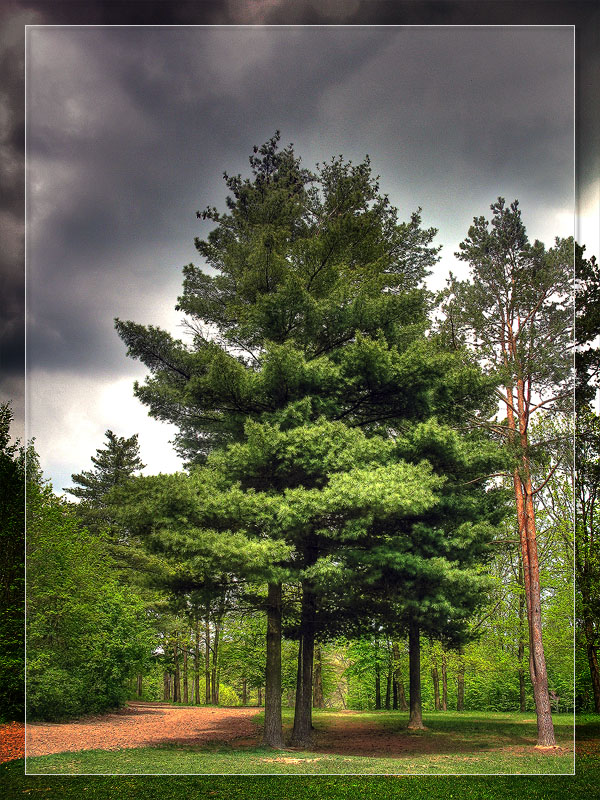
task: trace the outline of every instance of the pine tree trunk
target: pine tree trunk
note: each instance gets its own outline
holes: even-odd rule
[[[391,695],[392,673],[392,667],[391,662],[388,665],[386,680],[385,708],[386,710],[390,710],[391,706]]]
[[[461,645],[459,649],[459,667],[457,677],[457,711],[464,711],[464,682],[465,668],[463,656],[463,649]]]
[[[183,654],[183,701],[186,706],[189,702],[188,681],[188,652],[187,643],[185,643]]]
[[[404,712],[409,711],[409,705],[407,701],[406,696],[404,685],[403,681],[398,681],[399,709]]]
[[[434,663],[431,670],[434,692],[434,707],[436,711],[441,711],[440,700],[439,679],[439,675],[437,667],[437,664]]]
[[[196,613],[195,622],[195,636],[194,659],[194,701],[195,705],[200,705],[200,644],[199,623],[198,616]]]
[[[212,692],[211,696],[213,705],[217,706],[219,701],[219,684],[217,672],[218,664],[218,652],[220,636],[220,623],[215,621],[215,629],[213,637],[213,647],[212,670]]]
[[[181,701],[181,697],[179,659],[178,640],[176,639],[173,650],[174,654],[174,672],[173,695],[173,702],[176,703]]]
[[[526,698],[525,675],[523,663],[524,663],[524,651],[525,647],[524,634],[525,600],[524,594],[520,592],[519,599],[519,629],[518,652],[519,700],[520,698],[520,713],[526,713]],[[522,561],[519,559],[519,572],[518,581],[520,586],[523,587],[523,572]]]
[[[163,702],[170,702],[170,684],[169,673],[166,671],[164,671],[163,676]]]
[[[281,749],[284,745],[282,726],[281,702],[281,584],[268,583],[267,610],[266,659],[265,682],[265,709],[263,743],[268,746]],[[246,682],[244,678],[243,683],[243,704],[246,704]]]
[[[600,673],[596,648],[595,643],[594,621],[588,616],[584,616],[584,631],[586,639],[586,649],[592,685],[594,700],[594,708],[596,713],[600,713]]]
[[[442,654],[442,710],[447,711],[448,700],[447,699],[447,657],[445,651]]]
[[[392,647],[392,683],[393,695],[392,708],[396,711],[399,707],[399,665],[400,657],[399,646],[397,642],[393,642]]]
[[[298,666],[297,687],[292,738],[292,745],[296,747],[306,747],[312,744],[312,680],[315,628],[316,600],[313,592],[305,582],[303,589],[298,660]]]
[[[318,708],[325,708],[322,680],[322,657],[320,644],[315,646],[313,676],[313,707]]]
[[[410,713],[408,727],[409,730],[425,729],[422,718],[421,689],[420,660],[420,630],[417,622],[411,619],[409,626],[409,661],[410,705]]]
[[[537,721],[537,747],[556,747],[548,688],[548,681],[542,637],[541,610],[541,599],[533,496],[528,457],[527,415],[525,409],[525,397],[523,380],[519,379],[517,385],[518,432],[521,454],[519,467],[514,470],[513,476],[521,550],[529,632],[529,660],[530,676],[535,700]],[[516,435],[517,431],[513,410],[508,408],[509,425]]]
[[[381,707],[381,676],[380,663],[377,658],[375,666],[375,709],[380,711]],[[378,648],[376,648],[377,653]]]
[[[205,693],[205,705],[211,705],[211,684],[210,661],[210,620],[207,610],[207,615],[205,619]]]

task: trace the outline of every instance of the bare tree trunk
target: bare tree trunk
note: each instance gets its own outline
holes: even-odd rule
[[[194,660],[194,701],[195,705],[200,705],[200,638],[198,614],[196,612],[195,621],[195,637]]]
[[[188,679],[188,648],[187,643],[184,643],[183,658],[183,700],[184,704],[189,704]]]
[[[137,697],[140,698],[142,697],[142,675],[138,673],[137,678],[137,685],[136,689]]]
[[[267,610],[266,659],[265,682],[265,717],[263,743],[268,746],[281,749],[284,745],[282,726],[281,702],[281,584],[268,583]],[[246,682],[244,678],[243,685],[243,704],[246,704]]]
[[[375,709],[380,711],[381,707],[381,671],[379,657],[378,658],[379,645],[376,641],[375,650],[376,654],[375,673]]]
[[[313,676],[313,707],[318,708],[325,708],[322,679],[322,654],[320,645],[315,645]]]
[[[437,712],[441,710],[440,700],[439,679],[439,675],[437,667],[437,664],[434,663],[431,670],[434,692],[434,707]]]
[[[164,671],[163,676],[163,702],[170,702],[170,677],[168,671]]]
[[[531,681],[536,706],[538,747],[556,747],[548,688],[547,672],[542,637],[541,610],[541,600],[533,494],[528,457],[528,437],[527,432],[528,416],[525,409],[525,392],[523,380],[519,379],[517,383],[517,397],[518,427],[512,407],[507,406],[509,427],[518,434],[521,454],[519,467],[514,470],[513,476],[521,550],[529,632],[529,664]]]
[[[404,712],[409,711],[409,705],[406,698],[406,695],[403,681],[398,681],[399,709]]]
[[[420,664],[420,633],[419,624],[412,618],[409,624],[409,666],[410,700],[410,713],[408,726],[408,730],[425,729],[422,718],[421,687]]]
[[[179,660],[178,639],[176,638],[173,651],[174,653],[174,671],[173,694],[173,702],[176,703],[181,701],[180,673],[179,664]]]
[[[242,678],[242,705],[245,706],[247,705],[247,682],[246,678]]]
[[[207,615],[205,619],[205,701],[206,705],[211,705],[211,684],[210,661],[210,622],[208,608],[207,611]]]
[[[447,700],[447,657],[445,652],[442,652],[442,710],[446,712],[448,703]]]
[[[257,692],[257,704],[260,708],[263,704],[262,695],[262,687],[258,687]]]
[[[519,593],[519,628],[518,651],[518,667],[519,685],[520,713],[526,713],[526,694],[524,664],[524,651],[525,647],[524,634],[525,604],[525,598],[523,593]],[[522,561],[519,559],[519,569],[518,580],[519,586],[523,587],[523,570]]]
[[[298,747],[310,746],[312,742],[312,680],[315,628],[316,600],[314,593],[307,583],[303,583],[303,590],[298,661],[298,668],[297,687],[292,738],[292,745]]]
[[[464,682],[465,668],[463,656],[463,649],[461,645],[459,649],[459,666],[457,678],[457,711],[464,711]]]
[[[220,636],[220,621],[215,621],[215,629],[213,639],[212,677],[212,704],[217,706],[219,701],[219,694],[218,665],[218,652]]]
[[[392,708],[396,711],[399,707],[399,665],[400,657],[399,646],[397,642],[392,642],[392,685],[393,695]]]
[[[390,710],[391,706],[391,695],[392,673],[392,669],[391,658],[388,662],[388,666],[386,678],[385,708],[386,710]]]

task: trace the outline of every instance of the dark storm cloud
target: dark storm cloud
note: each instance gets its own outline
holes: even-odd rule
[[[154,279],[168,280],[169,270],[179,278],[181,265],[194,257],[193,236],[199,232],[195,209],[223,200],[222,170],[247,170],[247,156],[253,144],[263,142],[279,125],[295,133],[316,117],[320,97],[327,87],[363,64],[375,48],[392,36],[392,32],[370,30],[325,37],[321,48],[306,56],[306,38],[301,31],[206,29],[92,29],[83,31],[34,29],[30,41],[30,106],[28,144],[31,169],[29,271],[33,317],[28,339],[30,364],[95,371],[108,365],[121,346],[112,333],[106,342],[107,322],[122,312],[124,294],[133,300],[126,312],[140,318],[133,301],[152,291]],[[164,303],[174,305],[177,286]],[[165,247],[164,260],[155,258],[159,248]],[[125,358],[115,368],[128,369]],[[147,253],[145,267],[139,261]]]
[[[23,408],[24,322],[24,274],[23,270],[24,250],[24,189],[23,178],[24,156],[24,111],[22,101],[24,64],[23,41],[23,26],[38,19],[35,13],[23,11],[15,4],[8,2],[0,9],[0,73],[3,77],[0,92],[0,184],[2,188],[0,195],[0,294],[2,300],[2,312],[0,318],[0,402],[12,401],[19,434],[22,435]]]
[[[469,208],[464,220],[484,210],[497,193],[496,185],[511,185],[528,176],[532,192],[562,203],[572,164],[571,42],[568,30],[344,28],[162,28],[32,29],[29,42],[30,275],[32,320],[28,344],[30,364],[80,371],[123,371],[129,368],[110,322],[115,315],[140,318],[147,295],[163,284],[165,307],[175,303],[181,265],[195,258],[191,239],[202,231],[193,212],[207,204],[223,205],[222,170],[246,172],[248,151],[281,127],[284,142],[294,140],[307,165],[339,152],[356,160],[371,152],[384,179],[384,188],[402,201],[405,214],[418,204],[439,205],[440,192],[449,193],[471,180],[474,195],[481,194],[485,208]],[[440,211],[442,216],[456,214],[455,205]],[[550,171],[539,167],[542,160],[553,163]]]

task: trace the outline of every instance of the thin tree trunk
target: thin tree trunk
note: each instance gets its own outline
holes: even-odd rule
[[[219,684],[217,672],[218,672],[218,652],[220,637],[220,624],[217,620],[215,623],[215,629],[213,637],[213,647],[212,670],[212,704],[217,706],[219,701]]]
[[[314,655],[313,682],[313,707],[318,708],[324,708],[325,704],[324,699],[322,679],[322,654],[320,645],[316,645]]]
[[[178,639],[175,640],[174,647],[174,672],[173,695],[173,702],[176,703],[181,701],[180,673],[179,664],[179,660]]]
[[[205,701],[206,705],[211,705],[211,685],[210,662],[210,620],[207,610],[207,615],[205,619]]]
[[[185,644],[183,652],[183,701],[186,706],[189,702],[188,679],[188,648],[187,643],[183,643]]]
[[[267,610],[266,659],[265,682],[265,718],[263,738],[263,743],[268,746],[281,749],[284,745],[282,726],[281,702],[281,584],[268,583]],[[246,704],[246,682],[244,678],[243,685],[243,704]]]
[[[390,710],[391,706],[391,695],[392,673],[392,669],[391,658],[388,662],[388,668],[386,678],[385,708],[386,710]]]
[[[258,707],[261,707],[263,703],[262,696],[262,687],[258,687],[257,694],[257,703]]]
[[[422,718],[421,689],[420,660],[420,633],[419,624],[412,618],[409,624],[409,661],[410,705],[410,713],[408,726],[408,730],[425,729]]]
[[[164,671],[163,676],[163,702],[170,702],[170,680],[168,671]]]
[[[381,671],[379,657],[379,645],[376,641],[375,650],[376,654],[375,671],[375,710],[381,710]]]
[[[531,681],[536,706],[538,747],[556,747],[548,688],[547,672],[542,637],[541,610],[541,600],[533,494],[528,457],[528,437],[527,432],[528,416],[525,409],[525,392],[523,380],[519,379],[517,383],[517,399],[518,427],[512,408],[507,407],[508,421],[514,435],[518,434],[521,454],[519,467],[514,470],[513,476],[521,550],[529,632],[529,664]]]
[[[195,705],[200,705],[200,643],[199,622],[197,613],[196,612],[195,623],[195,637],[194,660],[194,701]]]
[[[310,746],[312,742],[312,680],[315,628],[316,600],[314,593],[307,583],[303,583],[303,588],[298,663],[297,687],[292,738],[292,745],[298,747]]]
[[[392,683],[393,695],[392,708],[396,711],[399,707],[399,665],[400,657],[399,646],[397,642],[393,642],[392,647]]]
[[[431,670],[434,692],[434,707],[437,712],[441,710],[440,700],[439,679],[439,675],[437,667],[437,664],[434,663]]]
[[[442,710],[445,711],[447,710],[448,701],[447,690],[447,657],[445,652],[442,652]]]
[[[137,697],[140,698],[142,697],[142,679],[143,675],[139,674],[137,676]]]
[[[247,682],[246,678],[242,678],[242,705],[245,706],[247,705]]]
[[[459,649],[459,667],[457,677],[457,711],[464,711],[464,681],[465,669],[462,645]]]

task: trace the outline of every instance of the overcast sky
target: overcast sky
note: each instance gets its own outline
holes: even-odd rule
[[[192,239],[207,234],[210,225],[196,219],[195,211],[209,205],[224,208],[223,171],[247,173],[249,152],[280,128],[283,145],[292,142],[307,168],[338,153],[359,162],[367,152],[402,220],[421,205],[424,225],[437,227],[443,256],[432,282],[439,287],[449,271],[463,268],[453,255],[475,215],[486,214],[497,195],[519,199],[530,237],[552,244],[554,237],[574,234],[574,37],[572,26],[498,27],[89,27],[29,27],[27,42],[27,149],[28,437],[35,436],[42,467],[57,491],[69,485],[71,473],[86,469],[107,428],[124,437],[139,432],[142,458],[149,473],[175,471],[180,465],[169,443],[174,430],[151,419],[132,393],[132,382],[145,376],[145,368],[129,359],[113,327],[113,317],[161,326],[180,336],[180,315],[174,311],[184,263],[200,263]],[[582,206],[579,220],[590,252],[598,252],[591,217],[592,190],[589,210]]]

